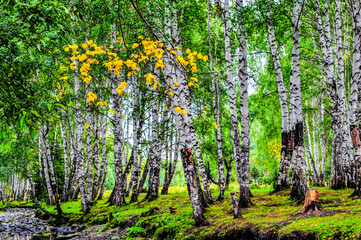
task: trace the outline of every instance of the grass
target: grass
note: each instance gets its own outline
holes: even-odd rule
[[[302,206],[289,199],[289,191],[285,191],[275,194],[270,194],[271,189],[267,188],[257,189],[250,189],[253,195],[251,208],[242,210],[242,218],[234,219],[231,212],[232,208],[230,202],[230,191],[227,192],[225,200],[221,202],[216,202],[208,207],[204,213],[208,223],[204,226],[194,227],[192,216],[192,208],[185,188],[172,187],[167,195],[161,195],[157,201],[132,203],[122,207],[108,206],[105,199],[97,202],[91,209],[91,213],[84,215],[81,211],[80,201],[62,203],[62,208],[69,219],[69,223],[105,224],[104,230],[109,228],[120,227],[129,227],[127,235],[128,240],[137,237],[154,237],[154,239],[202,239],[229,238],[230,234],[236,235],[248,230],[259,236],[263,234],[274,234],[281,238],[291,236],[296,231],[307,233],[320,239],[330,239],[335,236],[339,239],[357,239],[361,234],[361,199],[349,197],[353,190],[347,189],[337,191],[324,188],[319,188],[324,211],[318,214],[302,215],[295,215]],[[218,189],[212,185],[212,192],[214,199],[218,194]],[[54,206],[44,205],[46,209],[55,213]],[[138,199],[142,200],[146,195],[142,193]],[[106,192],[106,198],[111,193]],[[56,219],[49,219],[55,223]],[[176,212],[171,213],[170,208]],[[129,202],[129,197],[125,200]],[[5,207],[0,204],[0,208]]]

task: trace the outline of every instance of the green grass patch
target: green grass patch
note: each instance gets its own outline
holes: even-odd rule
[[[272,189],[268,187],[257,188],[253,186],[251,190],[253,195],[251,208],[241,210],[243,218],[237,219],[233,218],[230,200],[230,192],[236,190],[232,189],[226,192],[225,200],[221,202],[216,202],[205,210],[205,215],[207,222],[206,226],[194,227],[192,216],[192,210],[186,188],[177,187],[171,188],[168,195],[160,195],[158,200],[150,202],[138,202],[119,207],[107,205],[107,198],[96,202],[88,214],[82,214],[80,200],[61,204],[63,211],[69,219],[69,224],[75,223],[80,224],[106,224],[102,231],[116,227],[128,228],[127,239],[137,238],[172,239],[203,239],[208,237],[217,238],[226,238],[230,233],[250,229],[256,234],[271,232],[279,236],[292,236],[293,231],[299,231],[316,236],[320,239],[330,239],[336,236],[341,239],[355,239],[361,235],[361,199],[348,197],[352,194],[353,189],[347,189],[334,191],[326,188],[319,188],[324,211],[319,214],[303,215],[293,215],[301,209],[302,205],[298,205],[289,198],[290,191],[283,191],[276,194],[271,194]],[[212,185],[212,193],[215,200],[219,193],[219,189]],[[47,210],[56,213],[55,206],[43,205]],[[11,206],[21,206],[26,203],[13,202]],[[139,201],[146,197],[144,193],[139,196]],[[8,206],[0,204],[0,210]],[[125,199],[129,203],[129,197]],[[105,195],[109,196],[110,192]]]

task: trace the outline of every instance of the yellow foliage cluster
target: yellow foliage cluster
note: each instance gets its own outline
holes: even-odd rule
[[[194,77],[190,77],[190,79],[188,83],[188,86],[191,87],[192,86],[197,87],[198,86],[197,81],[198,83],[198,79]]]
[[[279,162],[281,158],[281,150],[282,144],[280,139],[276,139],[278,140],[273,140],[268,143],[269,149],[270,147],[269,153],[274,156],[278,159]]]
[[[92,39],[81,44],[81,47],[75,44],[65,46],[65,52],[71,51],[70,64],[70,69],[75,70],[78,64],[81,64],[79,71],[83,82],[89,84],[92,79],[90,72],[92,64],[97,64],[100,62],[93,56],[100,55],[106,56],[107,60],[101,62],[105,67],[116,75],[120,75],[120,71],[125,65],[128,69],[127,77],[138,74],[139,70],[139,64],[146,64],[150,61],[155,63],[154,67],[162,69],[166,67],[163,58],[165,51],[166,51],[170,54],[174,55],[174,59],[186,68],[187,72],[197,73],[197,60],[203,60],[205,63],[209,57],[195,51],[188,49],[185,51],[184,58],[182,51],[177,47],[172,47],[164,48],[164,44],[160,41],[153,41],[148,38],[144,38],[143,36],[139,36],[137,41],[130,45],[134,52],[131,55],[129,59],[120,59],[121,54],[116,51],[123,51],[128,47],[117,38],[117,41],[122,47],[117,48],[113,46],[105,47],[96,45]],[[156,90],[160,84],[153,74],[144,75],[147,85],[151,85],[154,90]],[[128,83],[122,81],[116,90],[119,94],[123,94],[125,88]],[[197,87],[198,79],[190,76],[188,84],[189,87],[193,86]],[[179,85],[177,81],[164,93],[174,97],[173,88]],[[94,103],[97,98],[95,94],[89,91],[87,102]],[[187,111],[176,106],[175,111],[185,114]],[[105,101],[99,101],[96,105],[107,106]],[[68,69],[65,65],[60,65],[60,70],[65,71]],[[112,113],[116,112],[113,110],[108,110]],[[62,80],[66,80],[68,78],[63,77]]]
[[[150,85],[152,84],[152,80],[153,82],[153,89],[156,90],[158,85],[158,82],[153,74],[147,74],[149,75],[145,75],[147,83],[145,84]]]
[[[98,46],[91,40],[87,41],[85,42],[87,43],[82,44],[82,48],[87,49],[88,47],[88,49],[85,54],[81,54],[78,50],[78,45],[76,44],[66,46],[65,49],[66,52],[70,51],[71,48],[72,52],[72,57],[69,59],[73,62],[70,65],[70,69],[74,70],[77,65],[77,61],[82,62],[83,62],[81,67],[80,69],[82,81],[88,84],[91,80],[91,76],[88,76],[88,71],[91,70],[91,64],[97,64],[100,62],[99,61],[93,58],[89,58],[89,56],[94,56],[98,54],[106,54],[106,53],[103,47],[99,46]],[[85,62],[83,61],[88,60]]]
[[[122,95],[125,88],[127,84],[127,82],[121,82],[118,86],[116,90],[117,93],[121,95]]]
[[[107,106],[107,103],[104,101],[100,101],[95,105],[99,106],[97,105]]]
[[[62,63],[61,63],[59,67],[59,71],[60,73],[65,72],[68,70],[68,67]]]
[[[97,98],[97,97],[93,92],[89,92],[87,93],[88,99],[85,101],[90,102],[94,102]]]
[[[185,114],[188,112],[184,109],[179,108],[181,107],[175,107],[174,110],[180,113]]]

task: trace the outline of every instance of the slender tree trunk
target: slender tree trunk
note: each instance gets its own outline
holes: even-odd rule
[[[242,179],[243,175],[243,168],[241,156],[241,148],[239,132],[238,124],[237,109],[236,101],[235,96],[235,91],[233,78],[232,67],[231,54],[231,50],[229,32],[230,23],[229,16],[229,0],[224,0],[224,10],[223,14],[224,26],[225,55],[226,67],[227,79],[230,105],[232,128],[233,132],[234,154],[234,158],[236,166],[237,179],[241,190],[240,197],[240,202],[244,203],[249,201],[249,199],[243,199],[244,190],[243,192],[244,185],[244,179]]]
[[[79,79],[78,72],[78,62],[74,59],[73,63],[75,67],[74,74],[74,85],[75,87],[74,92],[76,97],[75,116],[76,125],[75,128],[75,143],[76,149],[75,153],[78,176],[77,178],[79,183],[79,189],[81,196],[81,205],[83,213],[87,213],[90,211],[89,204],[86,197],[86,188],[85,184],[86,178],[84,168],[83,138],[82,140],[83,132],[83,125],[81,107],[81,83]]]
[[[318,182],[321,186],[322,185],[322,181],[320,177],[320,167],[319,150],[318,142],[316,139],[316,134],[317,134],[315,117],[316,113],[314,112],[313,111],[312,118],[312,124],[313,134],[312,136],[313,140],[314,158],[315,163],[315,167],[318,177]],[[312,106],[315,107],[314,100],[312,102]],[[318,140],[318,137],[317,138]]]
[[[201,176],[204,189],[204,194],[206,203],[209,204],[213,202],[213,198],[212,197],[208,178],[201,151],[194,128],[192,120],[192,114],[188,84],[184,87],[188,88],[185,92],[184,105],[190,106],[189,107],[186,114],[188,115],[187,120],[190,121],[189,124],[191,132],[191,136],[198,164],[199,172]],[[181,43],[179,33],[177,19],[177,10],[174,8],[173,13],[172,25],[174,46],[179,46],[179,48],[176,52],[178,56],[183,56],[181,47]],[[174,75],[178,82],[186,77],[185,74],[184,67],[182,70],[178,67],[174,67]],[[203,193],[201,188],[198,188],[199,195],[203,197]],[[195,177],[199,179],[198,174],[195,173]],[[195,169],[197,173],[197,169]]]
[[[48,162],[47,163],[46,165],[49,171],[50,175],[50,181],[53,192],[54,202],[56,206],[57,212],[58,210],[58,215],[60,216],[63,214],[60,206],[60,201],[58,193],[58,188],[57,184],[54,170],[53,161],[51,154],[50,146],[49,142],[47,126],[45,124],[44,126],[44,136],[45,152],[46,158],[44,159],[44,163]]]
[[[361,196],[361,147],[359,129],[357,125],[357,121],[358,119],[360,123],[360,113],[357,119],[357,98],[358,98],[359,110],[360,111],[360,75],[361,55],[360,49],[361,41],[361,0],[355,0],[353,7],[353,60],[352,64],[353,66],[352,70],[351,87],[351,91],[350,100],[351,104],[350,115],[350,129],[352,141],[355,153],[355,163],[356,177],[355,190],[352,196]]]
[[[62,123],[60,123],[60,127],[62,139],[63,145],[64,166],[64,184],[62,197],[62,201],[65,202],[66,202],[68,198],[67,194],[69,187],[69,172],[68,153],[68,149],[66,136],[64,128]]]
[[[246,33],[244,25],[243,14],[243,0],[237,0],[236,2],[238,14],[238,19],[239,23],[238,27],[239,41],[239,70],[238,75],[240,83],[241,105],[241,153],[240,158],[242,169],[240,194],[240,198],[239,205],[244,208],[248,207],[250,202],[249,175],[249,155],[250,139],[249,135],[250,131],[249,126],[249,120],[248,97],[248,81],[247,58],[247,46]]]
[[[178,160],[178,154],[179,154],[178,150],[179,146],[177,142],[175,144],[175,148],[173,156],[173,161],[171,157],[170,158],[169,174],[168,175],[167,181],[164,186],[162,192],[162,194],[168,194],[169,187],[173,178],[176,168],[176,167]],[[172,155],[170,151],[170,156]]]
[[[92,195],[91,199],[92,201],[95,200],[98,194],[99,188],[99,164],[100,160],[99,155],[99,140],[100,136],[99,129],[100,129],[99,122],[99,114],[97,114],[96,120],[94,125],[94,129],[95,128],[93,132],[94,138],[94,146],[93,150],[94,160],[94,176],[92,192],[90,193],[88,193]]]
[[[34,182],[32,180],[30,173],[26,156],[25,156],[22,143],[20,141],[20,135],[18,131],[16,131],[16,135],[19,142],[20,146],[22,150],[22,159],[23,157],[27,178],[29,181],[31,188],[32,195],[36,206],[47,215],[53,217],[57,217],[56,215],[50,212],[43,208],[41,204],[39,202],[36,195],[36,191]],[[59,204],[59,208],[57,208],[58,214],[58,215],[60,218],[63,214]]]
[[[70,118],[69,117],[69,112],[67,112],[66,117],[69,133],[70,153],[70,168],[68,190],[69,191],[75,184],[76,186],[76,176],[78,167],[77,165],[76,150],[76,146],[74,143],[74,135],[71,122],[72,122]],[[70,193],[68,192],[68,196]],[[70,197],[69,195],[68,198]]]
[[[342,44],[342,32],[341,9],[341,0],[336,0],[335,16],[336,24],[336,40],[337,52],[338,74],[338,94],[340,102],[341,113],[341,117],[342,131],[341,129],[343,138],[341,148],[343,160],[342,158],[345,172],[345,176],[348,186],[353,180],[351,173],[351,149],[349,143],[349,129],[347,121],[348,119],[348,111],[346,97],[344,76],[345,76],[343,59],[344,55]]]
[[[205,220],[201,201],[201,197],[199,194],[196,175],[197,173],[194,163],[192,152],[192,116],[190,107],[186,98],[189,94],[188,84],[185,72],[186,72],[183,66],[177,64],[173,55],[166,51],[162,58],[165,65],[163,71],[167,85],[172,86],[178,81],[178,87],[174,89],[173,96],[168,96],[171,102],[173,110],[173,113],[179,138],[179,142],[181,150],[182,159],[184,170],[184,174],[188,188],[189,196],[192,204],[193,212],[193,217],[197,225],[202,224]],[[172,72],[173,67],[179,68],[183,73],[179,79]],[[180,107],[189,114],[184,114],[180,113],[175,110],[176,107]],[[165,21],[166,29],[170,29],[169,24],[169,19]],[[169,15],[169,9],[166,7],[165,16]]]
[[[138,91],[137,88],[137,84],[135,76],[133,76],[133,94],[132,99],[134,107],[133,114],[133,126],[137,126],[139,127],[133,127],[133,151],[132,153],[134,162],[133,165],[132,179],[131,177],[133,192],[132,190],[131,202],[134,202],[138,200],[138,181],[141,169],[139,165],[138,154],[138,144],[140,137],[141,139],[141,134],[137,133],[140,131],[141,132],[142,125],[139,120],[139,114],[137,110],[138,106],[137,101],[137,96],[136,96]],[[138,125],[139,122],[139,126]]]
[[[155,94],[153,102],[152,119],[152,143],[150,146],[150,162],[149,183],[149,187],[148,191],[147,196],[146,198],[150,201],[154,200],[158,198],[159,186],[160,161],[160,155],[158,154],[160,150],[160,140],[158,134],[158,99],[157,94]]]
[[[105,188],[107,173],[107,162],[108,164],[107,157],[107,147],[106,143],[107,135],[107,120],[106,116],[101,118],[102,138],[102,151],[101,164],[99,178],[99,182],[100,190],[99,194],[98,199],[102,199],[102,198]]]
[[[150,160],[148,155],[147,161],[146,161],[142,176],[139,184],[138,193],[138,197],[141,192],[142,194],[143,188],[144,190],[144,185],[146,181],[148,174],[149,170],[149,166],[150,162],[149,162]]]
[[[292,59],[290,87],[291,94],[290,95],[290,103],[293,107],[291,114],[291,132],[293,139],[293,152],[294,158],[292,168],[292,174],[293,180],[291,194],[292,199],[304,199],[307,189],[307,182],[306,178],[304,154],[303,139],[303,130],[304,122],[302,114],[302,110],[300,68],[300,42],[299,44],[301,14],[302,8],[300,2],[294,2],[293,9],[293,19],[292,23],[293,31],[293,44]]]
[[[215,72],[214,72],[212,52],[211,44],[210,31],[209,0],[207,0],[207,16],[208,36],[209,52],[210,66],[212,74],[212,79],[213,101],[213,109],[214,115],[216,122],[216,128],[217,150],[218,176],[219,180],[220,194],[218,198],[218,200],[223,200],[224,198],[225,186],[225,178],[223,162],[223,154],[222,135],[220,122],[218,96],[219,88],[218,90],[218,85],[216,83]]]
[[[282,134],[282,138],[281,157],[279,174],[277,180],[277,184],[274,191],[290,188],[288,173],[291,162],[292,156],[292,148],[291,135],[289,129],[289,115],[287,99],[287,93],[285,88],[284,83],[281,65],[279,57],[279,54],[275,37],[274,30],[273,22],[271,18],[272,17],[271,12],[267,12],[267,18],[269,43],[276,76],[280,105],[281,105],[282,121],[281,128]]]
[[[42,171],[43,173],[42,160],[42,154],[43,156],[42,151],[43,151],[42,148],[41,139],[40,130],[39,133],[39,143],[38,143],[39,145],[38,150],[39,148],[38,155],[39,170],[39,174],[41,178],[43,178]]]
[[[87,165],[88,167],[86,173],[87,171],[87,199],[88,203],[92,203],[93,178],[94,155],[93,149],[92,132],[96,130],[94,128],[93,130],[94,124],[94,112],[92,104],[88,103],[87,103],[85,107],[86,107],[87,118],[86,127],[86,149]],[[92,92],[92,83],[88,83],[86,87],[86,89],[87,93]]]
[[[123,137],[122,120],[121,97],[116,91],[117,87],[118,87],[119,81],[118,77],[114,77],[113,80],[113,107],[116,112],[113,120],[114,124],[114,131],[113,129],[114,137],[114,155],[115,177],[115,186],[113,190],[115,195],[115,203],[117,206],[121,206],[125,204],[124,193],[120,190],[124,187],[121,186],[122,164],[122,141]]]
[[[44,158],[42,162],[43,162],[44,166],[43,165],[45,179],[47,190],[49,198],[49,203],[51,204],[55,204],[53,190],[51,184],[48,167],[46,151],[46,147],[44,141],[43,132],[39,132],[39,136],[41,143],[41,149],[40,149],[43,154],[42,155]]]
[[[171,151],[168,149],[171,148],[171,142],[169,147],[168,138],[168,136],[166,136],[164,140],[165,150],[165,159],[164,172],[163,187],[161,193],[162,195],[163,193],[164,195],[163,190],[169,178],[169,170],[171,163],[171,159],[169,159],[170,154],[171,156]],[[164,127],[163,130],[164,132]]]
[[[324,25],[325,47],[324,62],[327,82],[330,88],[331,108],[331,114],[333,119],[332,123],[333,133],[333,154],[331,167],[330,186],[333,189],[340,189],[345,187],[345,178],[343,170],[343,161],[342,142],[344,139],[343,135],[342,112],[342,107],[340,103],[337,86],[335,81],[334,70],[333,66],[334,64],[332,52],[332,42],[330,29],[330,25],[328,5],[327,1],[324,1]]]
[[[312,169],[312,182],[315,183],[319,184],[319,176],[318,172],[316,168],[314,156],[315,156],[312,152],[311,146],[312,146],[310,130],[307,116],[307,112],[306,115],[305,123],[306,127],[306,130],[308,138],[308,144],[305,144],[305,148],[307,153],[308,153],[310,165],[310,169]]]

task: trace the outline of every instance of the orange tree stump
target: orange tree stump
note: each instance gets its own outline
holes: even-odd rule
[[[315,212],[322,211],[322,207],[321,203],[319,199],[319,190],[317,189],[308,189],[306,193],[305,202],[301,210],[300,211],[301,214],[312,212]]]

